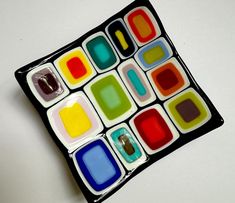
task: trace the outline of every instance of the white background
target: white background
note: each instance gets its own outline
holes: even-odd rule
[[[20,0],[0,0],[0,156],[0,203],[7,203],[79,203],[86,202],[75,182],[62,155],[50,137],[39,116],[18,85],[14,77],[14,71],[32,61],[50,53],[76,39],[120,10],[131,2],[131,0],[95,0]],[[109,203],[132,202],[140,203],[144,202],[177,203],[235,203],[234,191],[235,185],[235,95],[235,12],[235,0],[161,0],[155,1],[151,0],[176,47],[198,82],[208,95],[226,121],[224,126],[190,143],[154,164],[129,182],[113,196],[105,202]]]

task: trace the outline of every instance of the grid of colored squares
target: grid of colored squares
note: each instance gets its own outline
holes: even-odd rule
[[[47,116],[52,129],[59,140],[72,154],[73,160],[79,175],[89,190],[95,195],[102,195],[118,185],[125,177],[129,173],[149,160],[151,156],[168,147],[181,136],[197,129],[211,119],[211,113],[204,100],[192,87],[184,66],[175,56],[168,40],[164,37],[155,18],[147,7],[137,7],[126,14],[123,18],[119,18],[108,24],[105,29],[97,32],[88,37],[77,47],[64,53],[52,62],[36,67],[27,74],[27,80],[30,90],[42,106],[46,108]]]

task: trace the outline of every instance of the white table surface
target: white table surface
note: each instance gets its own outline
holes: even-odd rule
[[[0,119],[0,203],[7,203],[79,203],[86,202],[75,182],[62,155],[50,137],[38,114],[26,97],[14,78],[14,71],[20,67],[30,62],[54,51],[72,41],[96,26],[130,3],[132,0],[101,0],[97,1],[87,0],[23,0],[19,1],[11,0],[0,0]],[[179,203],[235,203],[234,191],[235,183],[235,110],[234,106],[235,94],[235,12],[235,0],[151,0],[164,24],[167,31],[179,52],[198,82],[208,95],[226,121],[224,126],[184,146],[151,166],[133,179],[114,195],[105,202],[109,203],[132,202],[140,203],[144,202]]]

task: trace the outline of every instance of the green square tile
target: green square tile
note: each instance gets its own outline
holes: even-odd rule
[[[108,119],[111,120],[115,119],[122,115],[130,109],[131,109],[131,103],[123,89],[117,80],[114,76],[115,75],[109,75],[94,83],[91,87],[91,91],[95,98],[98,104]]]

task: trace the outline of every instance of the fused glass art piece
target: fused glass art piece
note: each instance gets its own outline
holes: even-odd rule
[[[74,177],[88,202],[102,202],[119,189],[132,178],[150,165],[187,143],[222,125],[224,121],[207,96],[195,81],[188,69],[176,50],[165,30],[156,12],[148,0],[137,0],[97,27],[75,41],[57,51],[27,65],[19,69],[15,73],[16,78],[25,93],[39,113],[49,133],[64,155]]]

